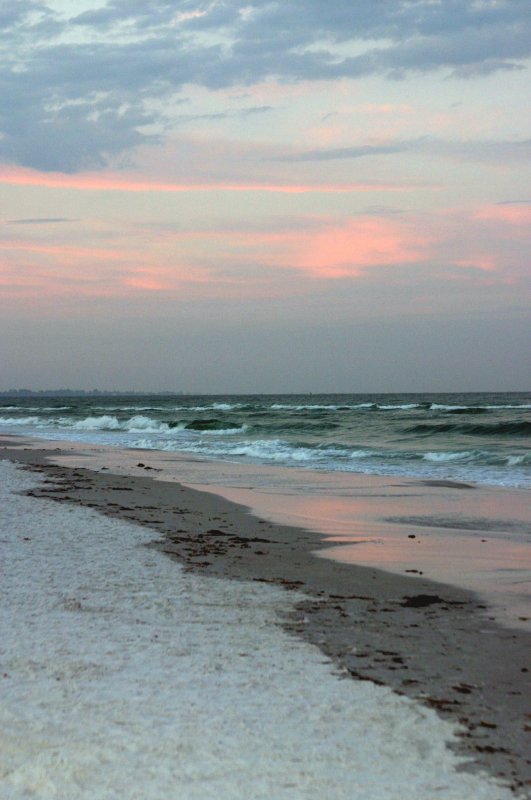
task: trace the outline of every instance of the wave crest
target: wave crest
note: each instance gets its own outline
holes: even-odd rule
[[[516,421],[512,422],[482,423],[481,424],[463,423],[421,423],[405,428],[403,432],[424,435],[433,435],[454,433],[459,434],[475,436],[527,436],[531,435],[531,422],[527,421]]]

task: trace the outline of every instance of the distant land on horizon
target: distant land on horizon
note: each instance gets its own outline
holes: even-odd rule
[[[354,391],[296,392],[292,391],[274,392],[190,392],[179,390],[146,391],[136,390],[108,390],[96,389],[88,390],[67,388],[34,390],[25,388],[0,390],[0,398],[63,397],[120,397],[149,396],[187,396],[192,397],[205,396],[209,397],[260,396],[323,396],[330,395],[361,396],[384,395],[457,395],[500,394],[527,394],[529,390],[487,390],[470,390],[460,391],[456,390],[444,391]]]
[[[75,389],[55,389],[35,390],[21,388],[0,391],[0,397],[15,397],[52,396],[56,397],[71,396],[133,396],[140,395],[144,396],[161,395],[170,396],[175,395],[180,396],[186,393],[179,391],[156,391],[152,392],[132,390],[105,390],[95,389],[91,390]]]

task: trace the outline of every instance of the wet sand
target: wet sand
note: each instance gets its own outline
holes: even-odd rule
[[[302,492],[288,483],[280,493],[277,487],[245,488],[196,484],[192,487],[204,491],[213,491],[238,504],[248,506],[255,516],[275,522],[308,529],[326,537],[325,542],[334,545],[320,551],[320,556],[346,563],[372,567],[403,575],[423,576],[427,579],[477,592],[488,607],[488,614],[505,626],[531,631],[531,510],[528,491],[471,485],[449,481],[419,481],[408,478],[381,478],[374,476],[360,480],[360,476],[349,474],[327,475],[317,474],[312,482],[311,491]]]
[[[157,453],[131,450],[122,458],[123,474],[115,474],[93,455],[83,455],[83,448],[63,444],[26,441],[17,437],[4,437],[0,455],[45,474],[47,482],[32,494],[88,507],[107,515],[136,522],[156,532],[152,546],[183,563],[187,570],[220,577],[258,581],[301,591],[307,596],[282,623],[289,631],[316,645],[341,668],[344,676],[386,685],[436,710],[440,715],[462,724],[458,751],[474,759],[475,766],[506,780],[522,798],[531,785],[531,760],[528,755],[531,718],[527,705],[530,695],[529,659],[531,634],[499,625],[490,616],[484,602],[473,592],[425,579],[423,575],[401,575],[315,556],[330,546],[322,535],[308,529],[275,523],[252,515],[247,507],[214,494],[186,487],[174,481],[156,479]],[[112,459],[120,459],[119,451],[113,451]]]

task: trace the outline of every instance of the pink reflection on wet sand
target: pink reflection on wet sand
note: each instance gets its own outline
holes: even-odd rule
[[[439,582],[474,590],[485,597],[500,620],[511,625],[531,629],[531,564],[529,495],[526,491],[481,487],[470,489],[432,485],[405,479],[373,478],[357,487],[358,476],[349,476],[352,494],[344,495],[346,481],[341,481],[341,494],[317,495],[297,495],[239,488],[197,486],[221,494],[228,499],[250,507],[252,513],[274,521],[306,528],[323,534],[331,546],[317,555],[341,562],[382,569],[394,573],[421,576]]]

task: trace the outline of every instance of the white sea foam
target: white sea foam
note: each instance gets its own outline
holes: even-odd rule
[[[387,410],[409,410],[414,409],[419,407],[419,404],[415,403],[410,403],[406,404],[378,404],[377,407],[378,409]]]
[[[451,452],[440,452],[427,452],[423,455],[423,459],[428,461],[442,463],[460,460],[467,460],[474,455],[471,451]]]
[[[229,411],[241,409],[247,407],[248,404],[242,403],[229,403],[215,402],[210,404],[194,406],[179,406],[174,409],[177,410],[183,410],[195,412],[212,411],[212,410],[223,411]]]
[[[280,440],[259,440],[255,441],[240,442],[233,445],[225,445],[224,452],[229,456],[244,456],[259,460],[279,462],[281,463],[293,461],[298,462],[315,461],[317,453],[314,450],[307,448],[294,447]]]
[[[529,463],[531,456],[521,455],[516,456],[508,456],[506,460],[509,466],[516,466],[522,464]]]
[[[144,405],[138,406],[127,404],[121,404],[113,406],[107,405],[99,406],[92,407],[97,410],[111,410],[128,412],[131,411],[160,411],[164,412],[173,411],[189,411],[189,412],[214,410],[229,411],[244,408],[246,404],[240,403],[210,403],[212,404],[194,406],[184,405],[177,405],[173,406],[165,405],[155,406],[157,405]]]
[[[466,410],[470,408],[475,408],[488,410],[531,409],[531,404],[510,404],[488,405],[474,405],[470,406],[464,405],[452,405],[432,403],[430,406],[430,410],[441,410],[445,411],[452,410]]]
[[[234,410],[241,408],[245,405],[244,404],[238,403],[213,403],[211,407],[212,409],[217,410],[227,411]]]
[[[127,419],[120,420],[117,416],[106,415],[91,416],[78,420],[67,417],[58,417],[54,419],[45,420],[35,417],[0,419],[0,425],[3,421],[7,425],[32,425],[68,429],[81,432],[91,432],[106,431],[130,433],[176,434],[185,430],[202,435],[231,435],[245,432],[249,427],[244,424],[235,428],[231,427],[216,429],[201,429],[197,431],[193,428],[187,428],[187,423],[183,421],[172,424],[146,416],[138,414]]]
[[[445,411],[452,410],[466,410],[469,406],[461,405],[449,405],[443,404],[431,403],[430,408],[432,410],[441,410]]]
[[[116,430],[120,429],[120,423],[116,417],[108,415],[101,415],[103,416],[92,417],[88,417],[84,419],[73,422],[67,419],[59,420],[59,423],[67,427],[70,423],[75,430],[84,430],[88,431],[99,430]]]
[[[91,407],[95,410],[106,411],[122,411],[126,412],[135,411],[169,411],[168,406],[156,406],[148,405],[136,406],[128,404],[110,405],[106,405],[99,406],[95,405]]]
[[[294,411],[317,410],[336,411],[341,409],[350,410],[374,408],[381,410],[408,410],[418,408],[419,404],[415,403],[401,404],[377,404],[369,402],[362,403],[326,404],[303,404],[299,405],[287,404],[273,404],[269,407],[273,410],[289,410]]]
[[[241,426],[233,428],[211,429],[202,429],[196,432],[202,436],[204,435],[217,436],[223,436],[239,434],[246,432],[248,430],[249,426],[245,424],[241,425]],[[190,429],[194,432],[194,429]]]
[[[341,409],[352,410],[360,408],[369,408],[374,407],[374,403],[363,403],[351,404],[347,403],[341,404],[290,404],[276,403],[268,407],[272,410],[305,411],[336,411]]]
[[[19,411],[24,410],[30,412],[53,412],[63,410],[68,410],[72,408],[72,406],[51,406],[47,407],[35,406],[36,407],[28,406],[22,406],[18,405],[14,406],[4,406],[0,405],[0,409],[3,411]]]
[[[483,407],[490,410],[505,409],[531,409],[531,404],[519,404],[515,405],[489,405]]]
[[[86,510],[13,494],[37,481],[5,462],[0,463],[0,515],[3,553],[0,616],[3,649],[1,665],[3,700],[0,710],[0,794],[4,800],[162,800],[404,800],[511,800],[512,794],[489,777],[458,772],[459,760],[446,746],[456,730],[430,710],[373,684],[342,679],[319,650],[284,633],[277,625],[278,618],[301,596],[251,582],[233,582],[190,575],[160,553],[141,546],[152,538],[154,532]]]
[[[166,423],[158,421],[146,416],[137,415],[121,423],[122,429],[132,432],[151,432],[155,433],[162,432],[166,433],[170,430],[170,426]]]
[[[18,417],[14,418],[4,417],[0,417],[0,424],[8,426],[38,425],[41,421],[39,417],[33,417]]]
[[[127,420],[120,421],[117,417],[108,415],[102,415],[95,417],[88,417],[84,419],[75,421],[61,418],[57,421],[60,426],[67,427],[71,427],[75,430],[82,431],[118,431],[154,433],[166,433],[172,429],[167,423],[158,421],[146,416],[138,415],[134,416]],[[184,423],[179,429],[184,429]],[[180,426],[175,426],[175,430]]]
[[[335,404],[328,404],[324,405],[318,404],[282,404],[276,403],[269,406],[273,410],[291,410],[295,411],[312,410],[336,410],[340,407]]]

